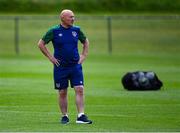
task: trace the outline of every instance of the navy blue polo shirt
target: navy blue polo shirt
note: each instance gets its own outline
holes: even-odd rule
[[[80,27],[76,26],[72,26],[68,28],[65,28],[61,25],[56,25],[49,29],[45,35],[44,35],[42,39],[47,45],[51,40],[54,48],[54,57],[60,60],[60,65],[63,66],[72,66],[78,63],[79,59],[78,44],[78,40],[80,40],[82,44],[83,43],[84,43],[86,39],[86,37],[82,31],[81,32]]]

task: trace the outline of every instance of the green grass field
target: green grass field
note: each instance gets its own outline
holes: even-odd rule
[[[74,90],[69,88],[69,109],[70,123],[67,125],[62,125],[58,122],[60,117],[59,108],[57,102],[57,92],[53,88],[52,66],[48,60],[41,54],[36,45],[38,40],[47,29],[46,28],[55,22],[48,21],[42,21],[42,23],[38,23],[35,20],[31,21],[24,21],[20,22],[20,56],[15,56],[13,45],[13,22],[9,21],[0,21],[0,74],[0,132],[23,132],[27,131],[31,132],[35,131],[58,132],[71,132],[75,131],[84,132],[101,132],[122,131],[126,132],[131,131],[159,131],[168,132],[180,131],[179,122],[180,124],[180,40],[180,29],[179,20],[160,20],[156,21],[142,20],[123,20],[113,21],[113,55],[107,55],[106,22],[98,20],[94,23],[90,20],[78,21],[77,23],[82,26],[88,36],[91,43],[89,56],[83,65],[85,80],[85,111],[94,123],[91,125],[77,125],[75,122],[77,114],[74,99],[75,99]],[[156,72],[159,77],[164,83],[162,90],[158,91],[128,91],[124,90],[121,81],[121,77],[127,72],[137,70],[150,70]],[[9,28],[5,29],[6,25]],[[10,35],[12,38],[8,39]]]

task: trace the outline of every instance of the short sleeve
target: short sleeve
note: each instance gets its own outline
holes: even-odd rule
[[[85,35],[81,30],[80,28],[79,34],[79,38],[78,39],[82,42],[80,43],[84,43],[86,39],[86,36]]]
[[[44,44],[48,44],[51,40],[52,42],[53,36],[53,30],[51,28],[50,30],[46,32],[46,33],[42,38],[42,40],[46,43]]]

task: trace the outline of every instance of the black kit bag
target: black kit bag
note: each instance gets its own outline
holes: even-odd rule
[[[144,71],[137,71],[135,72],[129,72],[125,74],[122,78],[122,83],[125,89],[130,90],[159,90],[163,85],[164,84],[160,81],[155,73],[151,71],[146,72]]]

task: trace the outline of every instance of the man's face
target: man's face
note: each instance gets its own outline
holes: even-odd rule
[[[74,22],[75,18],[73,12],[67,12],[63,14],[62,19],[63,23],[68,26],[72,26]]]

